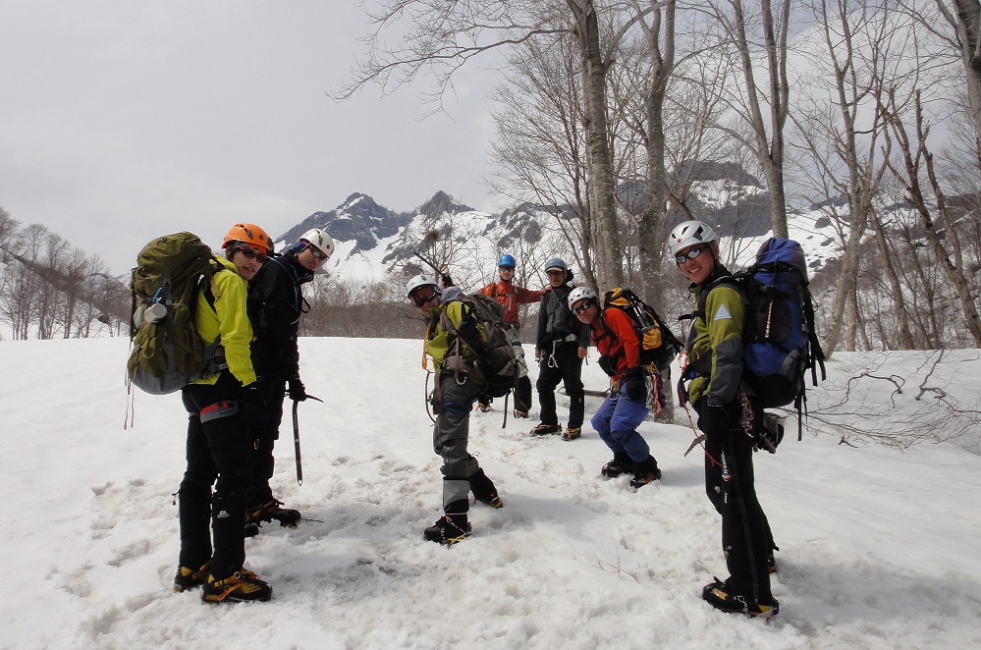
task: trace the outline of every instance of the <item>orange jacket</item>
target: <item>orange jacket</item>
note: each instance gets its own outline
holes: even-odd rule
[[[627,368],[639,366],[640,360],[640,341],[632,319],[621,309],[612,307],[603,310],[593,322],[591,331],[592,339],[601,355],[609,358],[616,373],[615,377],[622,377]]]
[[[518,305],[522,304],[539,302],[545,294],[545,290],[530,290],[519,287],[515,287],[512,281],[499,280],[498,282],[486,285],[480,293],[494,298],[505,307],[504,321],[508,324],[518,325]]]

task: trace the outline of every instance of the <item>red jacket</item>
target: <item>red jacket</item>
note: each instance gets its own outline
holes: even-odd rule
[[[530,290],[519,287],[515,287],[512,281],[499,280],[498,282],[486,285],[480,293],[494,298],[505,307],[504,322],[513,325],[518,325],[518,305],[522,304],[539,302],[545,294],[545,290]]]
[[[616,308],[607,308],[593,322],[591,328],[592,340],[601,355],[610,359],[616,371],[615,378],[622,378],[626,369],[632,367],[637,367],[640,362],[640,340],[637,335],[632,319],[623,310]]]

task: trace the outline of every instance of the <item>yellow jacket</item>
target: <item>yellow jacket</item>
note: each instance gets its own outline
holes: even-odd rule
[[[198,291],[194,320],[197,332],[207,345],[220,337],[229,371],[244,387],[256,381],[256,376],[251,359],[250,349],[253,333],[247,310],[247,282],[239,275],[232,261],[218,257],[218,261],[225,269],[220,268],[212,275],[211,288],[214,298],[214,308],[209,304],[204,288]],[[204,384],[215,384],[219,375],[215,374],[193,383]]]

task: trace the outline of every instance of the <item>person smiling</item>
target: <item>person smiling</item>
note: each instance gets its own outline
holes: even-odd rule
[[[716,579],[703,587],[702,598],[721,611],[769,617],[779,612],[779,605],[771,592],[769,573],[776,567],[772,560],[773,541],[768,522],[755,492],[754,480],[752,428],[756,415],[752,392],[743,379],[743,336],[746,300],[738,286],[725,280],[730,274],[719,259],[719,245],[715,231],[702,221],[686,221],[675,227],[669,235],[669,249],[679,270],[690,282],[696,308],[681,367],[682,377],[689,380],[688,397],[698,414],[698,427],[705,435],[705,486],[708,497],[722,517],[722,545],[730,576],[724,581]]]

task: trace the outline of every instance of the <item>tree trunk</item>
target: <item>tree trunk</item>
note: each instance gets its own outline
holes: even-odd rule
[[[882,265],[885,271],[892,291],[897,321],[899,345],[899,349],[909,350],[915,348],[911,333],[908,310],[900,281],[893,262],[893,257],[887,243],[883,226],[876,211],[871,211],[870,216],[870,221],[873,227]]]
[[[606,110],[606,68],[600,47],[598,22],[593,0],[566,0],[575,20],[575,32],[581,48],[584,79],[585,126],[587,147],[587,162],[590,175],[589,183],[590,205],[596,225],[597,278],[601,287],[619,286],[623,284],[622,252],[619,237],[615,195],[615,181]]]

